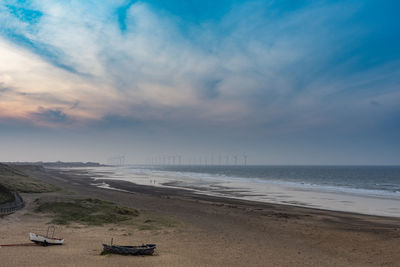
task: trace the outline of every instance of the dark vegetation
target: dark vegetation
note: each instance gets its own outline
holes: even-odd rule
[[[0,184],[0,204],[5,204],[3,203],[11,202],[15,200],[14,194],[9,190],[5,187]]]
[[[58,190],[58,188],[52,185],[48,184],[36,179],[30,177],[23,172],[12,166],[0,163],[0,184],[6,188],[11,191],[16,191],[24,193],[37,193],[50,192]]]
[[[157,230],[179,226],[174,219],[164,216],[157,216],[149,214],[140,214],[137,210],[126,207],[120,206],[114,203],[97,199],[87,198],[89,199],[76,199],[48,200],[36,199],[35,201],[36,207],[34,211],[38,213],[49,214],[52,218],[51,223],[61,225],[69,225],[72,223],[77,223],[90,226],[101,226],[105,224],[127,224],[134,225],[140,230]],[[110,231],[114,229],[111,227]]]
[[[137,210],[119,206],[113,203],[96,199],[87,199],[79,199],[63,201],[49,202],[42,202],[38,199],[34,202],[38,205],[34,212],[51,214],[53,217],[52,223],[56,224],[67,225],[73,222],[89,225],[99,225],[123,222],[132,219],[140,214]]]

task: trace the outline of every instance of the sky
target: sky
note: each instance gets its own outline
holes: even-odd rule
[[[280,0],[160,1],[106,0],[102,1],[54,0],[0,0],[0,161],[91,161],[106,162],[111,157],[125,155],[128,163],[142,163],[150,157],[165,155],[181,155],[185,158],[197,157],[210,158],[215,155],[247,155],[249,164],[366,165],[400,165],[400,22],[398,15],[400,1],[346,0]]]

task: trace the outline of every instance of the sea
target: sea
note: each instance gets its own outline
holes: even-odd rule
[[[123,166],[110,166],[83,168],[97,180],[92,185],[113,190],[119,190],[107,184],[107,180],[122,180],[142,185],[184,189],[199,194],[261,202],[282,204],[329,210],[341,211],[382,216],[400,217],[400,166],[198,166],[174,166],[170,165],[164,166],[127,165]]]

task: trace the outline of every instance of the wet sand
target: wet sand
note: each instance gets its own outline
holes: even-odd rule
[[[93,180],[82,173],[35,169],[25,169],[30,175],[63,188],[60,192],[37,195],[29,194],[22,195],[28,202],[27,208],[7,217],[0,219],[0,244],[14,242],[27,242],[28,232],[37,229],[42,229],[49,218],[32,213],[32,201],[38,197],[60,197],[64,196],[100,198],[138,209],[143,213],[171,218],[179,223],[178,227],[166,228],[155,230],[140,230],[132,225],[108,225],[101,227],[60,227],[60,232],[66,239],[66,245],[59,247],[0,247],[1,266],[36,266],[40,265],[59,266],[253,266],[400,266],[400,219],[396,218],[370,216],[280,205],[221,198],[194,194],[189,191],[141,186],[121,181],[106,181],[112,186],[129,192],[113,191],[92,186]],[[109,242],[111,237],[125,244],[153,242],[158,244],[157,255],[152,257],[131,257],[115,255],[100,256],[102,242]]]

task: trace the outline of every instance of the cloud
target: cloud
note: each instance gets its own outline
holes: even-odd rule
[[[41,122],[48,123],[64,123],[68,121],[67,115],[61,110],[59,109],[46,109],[40,106],[38,112],[32,113],[33,118],[34,117]]]
[[[127,29],[126,21],[127,17],[127,14],[130,8],[136,1],[137,0],[130,0],[126,2],[126,4],[121,6],[117,8],[116,13],[116,14],[118,18],[119,27],[121,31],[121,32],[125,32]]]
[[[397,87],[399,66],[395,61],[366,68],[360,65],[361,55],[357,53],[357,41],[369,35],[368,31],[350,23],[362,8],[357,2],[338,3],[323,1],[306,5],[277,14],[276,7],[263,1],[253,1],[234,5],[229,12],[213,21],[182,24],[179,18],[143,2],[127,1],[104,1],[100,4],[89,1],[44,1],[0,6],[1,23],[0,52],[0,81],[4,88],[14,88],[0,99],[0,117],[31,120],[39,125],[63,124],[83,124],[111,118],[124,118],[128,121],[164,121],[209,124],[258,125],[267,129],[296,130],[300,127],[315,127],[335,124],[349,117],[348,112],[357,115],[371,111],[371,101],[380,101],[384,111],[373,115],[375,121],[389,112],[396,112],[394,107],[398,98]]]

